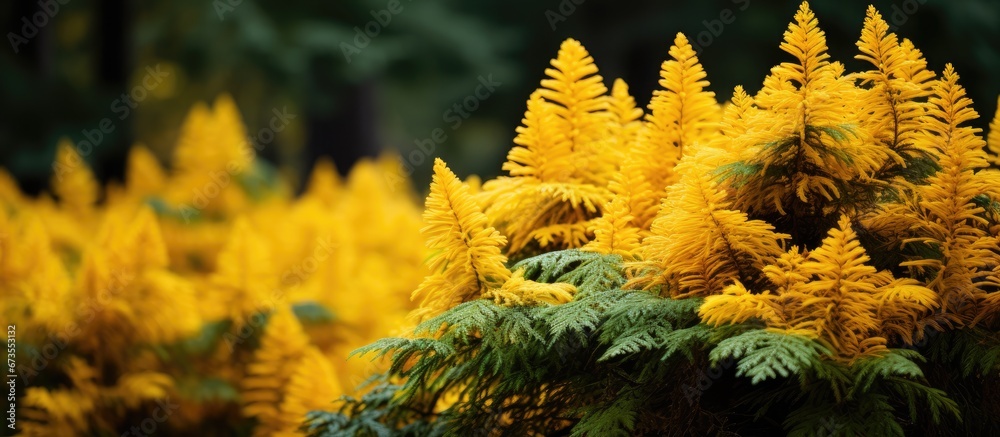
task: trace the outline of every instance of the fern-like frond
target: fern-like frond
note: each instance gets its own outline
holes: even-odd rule
[[[630,203],[628,197],[617,197],[604,207],[604,215],[595,221],[594,225],[591,229],[595,236],[594,240],[583,246],[581,250],[617,255],[629,260],[634,259],[635,255],[639,248],[640,233],[638,228],[632,225],[633,217],[630,210]]]
[[[554,112],[561,118],[563,132],[570,144],[573,152],[585,158],[590,151],[586,150],[590,143],[604,135],[607,105],[604,96],[608,91],[591,56],[578,40],[568,39],[561,44],[557,57],[551,61],[552,68],[544,70],[548,78],[541,81],[540,96],[556,104]]]
[[[476,198],[488,206],[485,211],[491,221],[502,233],[511,239],[506,253],[523,257],[555,250],[578,248],[587,243],[593,236],[588,230],[592,220],[601,215],[601,207],[612,199],[613,195],[606,187],[583,183],[549,182],[542,183],[526,178],[500,177],[484,184],[484,192]]]
[[[747,94],[743,87],[738,84],[735,88],[729,104],[725,106],[720,124],[720,129],[722,136],[717,139],[725,142],[724,148],[728,148],[730,142],[724,140],[738,137],[747,133],[751,126],[748,123],[748,119],[755,108],[753,98]]]
[[[745,213],[733,209],[724,191],[719,188],[708,172],[692,163],[689,171],[681,181],[672,187],[651,230],[652,235],[643,240],[641,262],[629,264],[630,279],[629,285],[649,290],[658,288],[674,297],[705,296],[721,293],[724,287],[737,280],[745,282],[755,281],[763,267],[769,264],[783,252],[782,241],[790,236],[774,232],[772,226],[760,220],[750,220]]]
[[[753,215],[777,216],[779,229],[789,230],[793,238],[813,245],[823,236],[815,231],[832,225],[829,216],[867,206],[875,200],[885,184],[872,178],[892,155],[892,151],[880,143],[873,144],[866,121],[867,113],[859,103],[863,93],[844,72],[843,64],[829,62],[825,36],[807,3],[803,3],[784,35],[781,48],[795,58],[795,62],[784,62],[772,69],[761,90],[754,98],[755,107],[744,110],[747,128],[744,132],[729,130],[733,136],[727,148],[731,155],[730,161],[715,172],[735,190],[736,207]]]
[[[787,79],[795,82],[804,87],[808,87],[813,80],[818,80],[823,68],[829,65],[825,33],[818,27],[818,21],[807,2],[803,2],[794,16],[794,22],[790,24],[784,35],[784,39],[780,46],[782,50],[790,54],[796,58],[797,63],[782,63],[779,68],[783,69]]]
[[[251,225],[247,219],[239,217],[234,224],[225,245],[218,256],[216,271],[209,277],[209,284],[217,291],[212,294],[216,297],[215,310],[233,320],[237,327],[249,322],[250,316],[269,307],[273,302],[279,284],[277,272],[273,271],[270,247],[264,239]]]
[[[641,111],[637,110],[624,82],[617,83],[613,95],[609,96],[593,59],[578,41],[568,38],[561,46],[538,90],[532,94],[522,126],[517,129],[516,146],[511,150],[503,167],[511,176],[497,178],[484,184],[482,193],[477,195],[492,225],[511,239],[506,254],[528,256],[540,252],[581,247],[594,236],[588,232],[589,221],[601,215],[600,208],[612,199],[611,193],[606,187],[618,172],[624,149],[634,134]]]
[[[721,294],[709,296],[699,310],[699,315],[705,323],[714,326],[743,323],[753,319],[758,319],[772,326],[779,325],[782,320],[782,310],[781,303],[777,296],[768,291],[758,294],[750,293],[740,281],[726,287]]]
[[[500,252],[507,240],[492,227],[488,226],[487,219],[466,186],[451,171],[439,157],[435,162],[431,191],[426,201],[425,226],[422,230],[432,254],[428,262],[431,273],[413,293],[413,299],[420,301],[420,309],[415,313],[420,319],[435,315],[462,302],[477,298],[491,288],[499,288],[510,278],[511,272],[505,267],[506,258]]]
[[[541,283],[524,279],[524,270],[516,270],[501,287],[490,290],[483,294],[484,298],[491,299],[499,305],[512,306],[546,304],[559,304],[571,301],[576,290],[575,285],[564,283]]]
[[[767,330],[750,330],[739,335],[722,340],[709,354],[710,359],[716,364],[729,358],[737,360],[737,376],[749,376],[753,384],[780,377],[785,378],[799,373],[814,366],[814,362],[832,353],[811,338],[805,336]]]
[[[608,112],[610,116],[610,131],[607,136],[614,144],[610,147],[620,155],[618,160],[633,146],[642,125],[643,110],[637,106],[634,97],[629,94],[629,89],[625,81],[619,78],[614,81],[608,100]]]
[[[256,418],[260,424],[255,430],[255,435],[263,436],[286,429],[289,424],[280,407],[285,398],[285,390],[295,373],[295,369],[309,347],[309,340],[291,309],[284,305],[279,307],[269,317],[259,348],[255,351],[253,359],[247,366],[246,375],[241,384],[243,405],[242,411],[245,416]],[[293,420],[294,425],[299,424]]]
[[[307,415],[311,411],[329,408],[340,396],[344,392],[329,359],[317,348],[310,346],[305,351],[293,370],[284,390],[285,392],[280,407],[281,417],[285,426],[284,432],[291,434],[297,432],[307,419]]]
[[[625,283],[625,279],[621,269],[622,258],[617,255],[609,255],[572,249],[561,251],[551,252],[523,260],[514,265],[513,269],[524,269],[524,277],[540,282],[553,283],[558,282],[576,285],[578,295],[595,292],[602,292],[616,289]]]
[[[763,270],[769,281],[777,287],[777,293],[750,294],[740,282],[728,287],[721,296],[709,296],[700,311],[703,320],[712,325],[742,322],[757,318],[772,328],[804,333],[827,345],[838,359],[850,362],[860,357],[885,352],[886,336],[900,337],[911,343],[916,331],[923,331],[922,321],[937,305],[934,293],[913,281],[893,279],[889,272],[879,272],[868,264],[870,260],[846,217],[842,217],[838,227],[830,230],[822,245],[804,257],[794,249]]]
[[[693,154],[698,143],[703,142],[715,132],[720,115],[719,107],[713,92],[707,90],[709,83],[706,79],[707,75],[701,65],[693,48],[684,34],[678,33],[669,51],[671,59],[664,61],[661,67],[659,85],[663,88],[654,92],[649,107],[651,112],[646,118],[641,139],[664,153],[673,154],[676,161],[685,154]]]
[[[604,361],[619,357],[668,347],[665,338],[676,329],[686,328],[696,320],[695,313],[701,303],[700,299],[665,299],[643,292],[633,292],[625,296],[605,314],[606,320],[598,340],[609,346],[598,361]]]
[[[557,106],[542,98],[541,90],[533,92],[527,103],[527,110],[521,125],[517,129],[517,135],[513,142],[518,145],[511,149],[502,169],[515,177],[530,177],[542,182],[572,181],[575,171],[572,159],[572,143],[560,127],[556,112]]]
[[[595,436],[630,436],[637,423],[636,411],[643,400],[635,395],[631,395],[623,388],[623,393],[619,393],[608,405],[595,405],[590,408],[585,408],[579,421],[574,427],[570,435],[574,437]]]
[[[870,86],[861,103],[869,115],[864,122],[876,140],[885,145],[891,152],[891,160],[887,161],[877,176],[886,179],[898,174],[923,177],[928,175],[904,170],[916,161],[930,158],[934,150],[923,148],[913,141],[920,127],[920,119],[926,111],[926,103],[922,100],[930,94],[933,74],[925,70],[926,64],[919,52],[909,46],[903,48],[894,33],[889,32],[889,26],[873,6],[869,6],[861,37],[857,44],[861,52],[856,58],[871,63],[874,69],[856,74],[862,85]],[[910,180],[919,180],[911,176]]]
[[[1000,165],[1000,97],[998,97],[996,114],[990,123],[987,141],[988,147],[991,153],[990,160],[994,165]]]
[[[675,169],[682,156],[693,153],[697,148],[696,144],[707,143],[717,131],[721,112],[713,92],[706,90],[708,86],[707,76],[687,38],[683,34],[678,33],[669,51],[671,58],[662,63],[659,83],[662,88],[655,91],[637,141],[623,165],[623,172],[635,175],[640,180],[630,184],[637,189],[631,192],[630,204],[635,224],[642,229],[649,229],[668,186],[678,181],[679,175]]]
[[[934,93],[930,100],[932,107],[917,140],[936,150],[939,155],[941,170],[927,179],[927,183],[918,188],[919,201],[909,213],[917,218],[905,243],[929,244],[940,248],[942,257],[917,259],[904,262],[915,273],[926,272],[931,276],[927,286],[938,293],[942,310],[957,315],[966,324],[976,317],[975,303],[985,292],[980,281],[996,263],[992,254],[998,250],[996,239],[988,235],[988,221],[980,215],[985,211],[975,200],[981,193],[992,193],[994,188],[987,184],[988,179],[979,170],[987,166],[983,140],[977,134],[980,130],[962,125],[978,117],[958,80],[954,68],[949,64],[934,89]]]

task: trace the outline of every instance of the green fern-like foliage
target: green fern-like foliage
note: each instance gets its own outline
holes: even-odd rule
[[[416,327],[416,337],[383,339],[354,353],[372,358],[388,357],[391,363],[385,381],[360,399],[344,398],[338,412],[314,412],[307,428],[316,436],[377,435],[528,435],[560,433],[571,435],[628,435],[659,434],[681,422],[700,432],[728,435],[758,435],[763,432],[796,435],[901,435],[915,424],[960,424],[960,405],[941,390],[930,386],[922,368],[923,356],[915,350],[896,349],[848,363],[831,359],[829,348],[811,337],[767,330],[758,322],[711,327],[700,322],[697,314],[702,298],[669,299],[646,292],[616,288],[622,281],[622,267],[616,258],[567,249],[518,262],[534,280],[555,282],[601,272],[606,282],[573,282],[584,289],[572,302],[551,306],[505,307],[486,299],[466,302]],[[943,359],[956,351],[940,351]],[[993,365],[985,355],[981,365]]]
[[[829,361],[806,370],[800,377],[800,387],[787,389],[788,401],[798,405],[787,417],[784,424],[790,435],[816,435],[817,430],[823,430],[826,435],[886,435],[901,436],[906,434],[903,426],[923,422],[932,430],[947,417],[958,420],[960,414],[958,405],[941,390],[929,387],[918,364],[922,359],[921,355],[911,350],[894,349],[880,356],[863,358],[849,366]]]
[[[610,255],[571,249],[547,253],[523,260],[515,264],[512,269],[525,268],[525,278],[541,282],[551,283],[556,282],[569,283],[577,286],[577,294],[583,294],[593,291],[608,290],[620,287],[626,280],[620,269],[620,265],[623,261],[619,255]]]
[[[441,424],[435,424],[425,420],[413,420],[414,415],[399,408],[393,408],[396,395],[400,387],[386,382],[370,381],[377,384],[359,399],[347,395],[341,399],[341,409],[336,412],[325,412],[319,411],[310,413],[306,424],[303,429],[313,435],[346,437],[365,436],[363,437],[396,435],[403,436],[439,436],[445,434]]]
[[[773,332],[765,330],[755,329],[721,341],[710,353],[710,359],[714,362],[719,362],[727,358],[739,360],[736,375],[750,377],[753,384],[780,377],[784,378],[801,373],[818,362],[822,356],[830,354],[828,350],[818,343],[806,337]]]
[[[712,334],[712,329],[700,324],[697,315],[700,299],[669,300],[646,292],[617,289],[623,280],[620,258],[566,249],[519,262],[533,280],[566,281],[577,284],[581,291],[573,302],[556,306],[504,307],[483,299],[461,304],[417,327],[417,338],[387,338],[355,352],[372,357],[390,356],[389,375],[402,379],[390,401],[380,404],[354,400],[345,401],[340,413],[320,413],[325,425],[312,428],[315,435],[337,435],[341,432],[377,429],[360,421],[376,420],[392,429],[404,424],[433,420],[459,436],[500,429],[507,435],[546,434],[558,430],[577,435],[609,435],[648,432],[667,422],[661,413],[645,407],[652,399],[657,404],[687,405],[682,386],[673,383],[691,368],[709,366],[705,352],[696,352]],[[392,414],[404,411],[411,415],[405,422]],[[601,281],[582,282],[599,272]],[[597,392],[587,389],[596,385],[607,387]],[[441,399],[454,399],[449,405],[438,404]],[[675,386],[665,392],[666,384]]]

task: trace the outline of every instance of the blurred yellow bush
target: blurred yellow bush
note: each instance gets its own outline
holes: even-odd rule
[[[101,187],[70,140],[60,142],[50,187],[54,197],[27,198],[10,177],[0,171],[0,305],[4,319],[18,327],[19,426],[26,435],[120,434],[134,427],[148,433],[151,424],[184,435],[253,429],[255,435],[296,435],[307,411],[324,408],[342,394],[350,394],[376,369],[366,360],[346,360],[350,351],[381,337],[402,332],[411,308],[409,295],[425,275],[420,209],[409,185],[388,184],[395,160],[361,161],[342,182],[331,162],[318,163],[303,195],[297,197],[256,154],[233,101],[223,95],[210,107],[199,104],[192,109],[182,127],[170,170],[165,170],[151,152],[137,144],[128,156],[125,186]]]

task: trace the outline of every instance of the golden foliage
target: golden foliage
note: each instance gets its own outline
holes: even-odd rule
[[[299,436],[305,436],[299,429],[308,412],[329,409],[332,403],[344,392],[337,377],[330,361],[316,347],[308,347],[294,369],[286,386],[283,400],[281,404],[281,415],[285,420],[285,429],[280,432],[276,432],[270,435]]]
[[[974,198],[984,194],[997,200],[997,189],[983,169],[987,166],[984,142],[977,134],[980,130],[962,125],[977,118],[952,66],[948,64],[940,80],[935,83],[928,116],[922,119],[922,128],[915,137],[915,141],[934,151],[941,168],[903,202],[887,205],[871,220],[873,229],[892,229],[902,237],[901,245],[922,245],[936,248],[942,256],[916,258],[903,263],[917,276],[929,276],[927,286],[938,293],[942,310],[958,317],[960,323],[969,323],[978,316],[979,302],[991,288],[993,269],[998,263],[995,255],[998,249],[996,236],[990,233],[987,219],[983,217],[984,209]]]
[[[676,298],[711,295],[721,293],[724,287],[737,280],[749,281],[783,252],[782,243],[789,235],[774,232],[774,227],[763,221],[749,219],[746,213],[732,208],[732,203],[712,179],[709,171],[695,161],[688,161],[677,167],[685,175],[678,184],[672,186],[651,229],[651,235],[642,241],[641,262],[630,264],[629,271],[632,278],[626,286],[647,289],[658,289]]]
[[[489,181],[483,185],[483,192],[476,196],[485,208],[491,224],[510,238],[507,254],[516,254],[528,248],[533,251],[580,247],[592,237],[588,230],[592,220],[600,215],[599,207],[612,199],[606,184],[613,178],[622,155],[617,137],[611,141],[611,135],[631,128],[636,113],[628,107],[631,103],[624,85],[618,87],[617,94],[609,96],[592,58],[578,41],[570,39],[563,43],[540,88],[531,97],[515,142],[518,146],[511,150],[503,167],[511,175]]]
[[[32,388],[25,393],[24,431],[32,435],[67,435],[114,434],[132,418],[146,416],[166,397],[181,406],[167,426],[172,432],[193,433],[208,422],[224,423],[240,417],[235,387],[253,386],[263,378],[260,366],[247,366],[256,356],[281,356],[257,347],[265,313],[279,306],[302,305],[319,318],[298,329],[308,347],[301,361],[289,361],[279,393],[297,393],[272,406],[280,412],[275,427],[295,433],[307,408],[322,408],[342,394],[353,394],[360,383],[384,364],[345,359],[349,352],[378,338],[405,330],[413,304],[406,298],[424,275],[419,208],[405,182],[401,186],[391,158],[359,162],[343,183],[330,163],[319,162],[303,197],[290,198],[290,188],[254,156],[233,100],[222,96],[213,107],[197,104],[186,119],[171,165],[167,171],[147,149],[137,145],[129,153],[124,188],[108,187],[104,196],[76,147],[63,139],[53,168],[52,189],[58,199],[24,197],[7,173],[0,171],[0,312],[18,327],[18,339],[39,348],[57,348],[58,356],[36,370],[27,361],[17,372],[30,384],[63,381],[58,388]],[[388,185],[390,175],[398,179],[396,188]],[[315,377],[323,386],[304,385]]]
[[[749,130],[730,139],[734,159],[722,169],[736,189],[736,206],[751,213],[790,215],[795,218],[809,216],[825,216],[850,207],[840,200],[852,190],[853,185],[875,184],[874,174],[895,153],[883,145],[870,143],[871,134],[863,125],[865,111],[859,103],[863,90],[855,87],[849,77],[843,75],[843,65],[830,62],[824,32],[819,29],[817,20],[807,4],[803,3],[785,34],[780,48],[795,57],[795,62],[784,62],[774,68],[765,79],[763,88],[754,98],[754,107],[741,111]]]
[[[195,333],[202,322],[196,310],[194,290],[188,281],[168,271],[168,260],[165,246],[154,214],[147,207],[136,209],[121,207],[108,211],[95,243],[86,250],[78,274],[74,297],[81,308],[76,323],[81,327],[80,348],[96,355],[109,355],[109,360],[119,360],[127,358],[115,355],[115,350],[125,349],[131,345],[172,343]],[[130,332],[128,336],[118,335],[122,332]]]
[[[659,84],[663,89],[654,91],[649,107],[651,113],[647,115],[642,133],[644,141],[656,146],[676,163],[682,155],[694,153],[696,146],[714,134],[719,116],[719,108],[713,92],[705,90],[709,85],[706,74],[686,36],[679,32],[669,50],[671,59],[664,61],[661,67]]]
[[[58,146],[50,197],[29,198],[0,170],[0,312],[15,322],[31,344],[57,339],[62,357],[22,376],[60,382],[27,389],[23,399],[26,435],[110,434],[124,421],[150,410],[151,402],[175,396],[183,406],[173,427],[189,434],[208,421],[242,416],[257,424],[255,435],[296,435],[307,411],[325,408],[385,364],[343,360],[349,352],[380,337],[404,334],[414,318],[427,319],[469,300],[486,299],[503,306],[558,305],[577,298],[573,284],[534,282],[508,264],[543,252],[574,248],[622,257],[629,288],[657,291],[665,298],[705,298],[698,315],[711,326],[756,321],[775,331],[808,336],[830,348],[836,360],[847,362],[919,340],[928,329],[996,325],[1000,311],[1000,172],[986,168],[1000,151],[1000,111],[991,124],[988,157],[980,130],[966,126],[977,117],[950,64],[938,80],[912,42],[897,37],[874,8],[869,8],[857,46],[868,70],[850,74],[829,56],[825,36],[807,3],[801,4],[779,47],[793,58],[774,67],[755,96],[736,86],[730,102],[720,108],[689,40],[678,33],[661,68],[659,84],[645,114],[619,78],[608,90],[592,57],[577,40],[565,40],[528,105],[503,168],[507,175],[480,183],[473,175],[465,184],[438,158],[423,216],[392,158],[359,161],[343,181],[329,161],[318,162],[302,197],[292,198],[290,185],[256,157],[234,101],[223,95],[211,106],[195,104],[185,120],[168,169],[141,145],[130,150],[124,188],[99,187],[78,149],[65,139]],[[205,378],[241,393],[204,395]]]
[[[238,178],[253,173],[256,152],[248,142],[248,136],[235,103],[230,96],[222,95],[216,99],[212,108],[200,103],[193,106],[182,125],[173,158],[173,178],[163,194],[168,201],[183,208],[185,217],[218,217],[246,211],[250,204],[250,196],[239,187]]]
[[[572,301],[575,290],[574,285],[563,283],[540,283],[524,279],[522,269],[518,269],[498,288],[494,288],[484,293],[483,298],[491,299],[499,305],[510,306],[535,305],[542,303],[551,304],[559,304]]]
[[[158,160],[145,146],[135,145],[130,149],[128,157],[125,177],[127,190],[129,194],[140,198],[161,192],[166,184],[166,174]]]
[[[564,135],[569,144],[573,167],[572,172],[562,178],[576,179],[599,186],[606,184],[609,173],[594,170],[594,166],[606,164],[606,152],[601,141],[607,134],[609,115],[607,111],[608,102],[605,96],[608,90],[604,84],[592,57],[578,41],[569,38],[561,44],[557,58],[551,61],[553,68],[544,70],[548,78],[541,81],[541,87],[538,91],[545,100],[552,103],[552,110],[556,116],[556,123],[560,132]]]
[[[253,360],[247,365],[246,376],[242,382],[243,415],[257,419],[259,424],[254,431],[254,435],[266,436],[294,428],[303,418],[288,415],[281,407],[285,397],[285,390],[295,373],[296,367],[305,355],[309,345],[309,340],[291,309],[284,305],[278,307],[270,316],[259,349],[255,351]]]
[[[510,150],[507,161],[503,165],[503,169],[513,176],[534,178],[541,182],[555,182],[570,178],[574,171],[571,156],[573,151],[572,144],[558,124],[556,110],[557,106],[544,100],[540,90],[533,93],[527,103],[528,109],[522,122],[523,126],[518,127],[514,143],[518,145]]]
[[[522,270],[512,273],[505,265],[507,260],[500,250],[507,239],[487,223],[487,218],[473,197],[468,186],[461,182],[441,159],[436,158],[434,168],[434,174],[424,216],[425,226],[422,230],[432,255],[427,262],[431,272],[414,292],[412,298],[420,301],[420,307],[413,315],[419,319],[426,319],[466,301],[482,298],[493,299],[496,303],[508,306],[564,303],[571,300],[576,288],[570,284],[557,283],[553,284],[539,283],[524,279]]]
[[[0,258],[0,295],[4,300],[3,311],[5,318],[22,322],[22,326],[29,333],[34,327],[49,331],[56,331],[63,328],[69,321],[68,295],[71,281],[67,272],[52,247],[52,243],[44,226],[36,217],[8,217],[6,211],[0,210]]]
[[[413,293],[413,299],[420,301],[420,310],[415,314],[419,319],[435,315],[462,302],[478,298],[489,289],[499,287],[510,278],[511,272],[505,267],[506,257],[500,252],[507,239],[487,223],[487,219],[466,186],[455,176],[439,157],[435,160],[433,180],[424,215],[425,226],[421,231],[427,241],[427,246],[433,254],[428,263],[431,273]]]
[[[52,191],[58,196],[61,205],[79,215],[87,215],[96,202],[100,194],[98,184],[92,172],[68,138],[62,138],[58,144],[56,158],[53,166]]]
[[[238,218],[233,226],[226,244],[218,256],[217,269],[209,279],[209,285],[218,290],[214,295],[224,297],[224,301],[216,302],[218,310],[205,315],[211,318],[222,318],[227,317],[234,321],[237,328],[248,322],[251,315],[261,311],[271,305],[278,293],[278,273],[272,270],[273,265],[268,244],[253,229],[246,218]],[[212,311],[211,307],[205,311]]]
[[[659,85],[663,88],[654,92],[649,107],[650,111],[638,133],[638,140],[630,150],[621,170],[638,180],[630,184],[630,207],[634,215],[633,224],[648,231],[657,212],[661,199],[666,196],[667,187],[679,180],[674,168],[682,156],[693,153],[698,144],[705,143],[717,132],[720,111],[713,92],[705,90],[708,85],[707,76],[687,38],[679,32],[669,50],[671,59],[664,61],[661,67]]]
[[[611,152],[625,153],[633,146],[643,125],[641,120],[644,114],[641,108],[637,107],[634,97],[629,94],[628,85],[620,78],[614,81],[609,98],[608,111],[612,119],[609,127],[611,131],[608,135],[608,140],[614,143],[607,146]]]
[[[917,51],[913,50],[911,45],[905,47],[899,44],[896,34],[889,32],[889,26],[873,6],[869,6],[860,40],[856,43],[861,52],[856,58],[872,64],[874,69],[856,74],[862,85],[870,85],[861,103],[869,117],[865,117],[866,126],[875,139],[900,156],[899,160],[885,163],[892,166],[906,167],[907,161],[928,156],[933,151],[914,141],[920,126],[920,120],[927,108],[923,99],[930,94],[934,73],[926,70],[926,63]]]
[[[912,280],[895,280],[889,272],[878,272],[868,264],[869,258],[846,217],[842,217],[837,228],[831,229],[822,246],[804,255],[794,248],[762,270],[776,290],[752,295],[740,281],[726,287],[723,294],[707,297],[698,313],[707,324],[741,323],[753,317],[764,321],[770,328],[807,335],[817,339],[834,351],[838,359],[850,361],[864,355],[884,351],[886,340],[884,333],[889,332],[911,340],[919,316],[937,307],[934,293]]]
[[[987,143],[991,154],[990,159],[993,164],[1000,165],[1000,97],[998,97],[997,108],[996,114],[991,122],[989,126],[989,131],[987,139]]]
[[[590,230],[595,236],[593,240],[581,248],[581,250],[598,252],[598,253],[618,255],[627,260],[633,259],[639,247],[640,237],[640,230],[632,225],[633,217],[629,208],[629,198],[627,194],[623,196],[617,196],[608,204],[604,208],[605,214],[595,221]]]

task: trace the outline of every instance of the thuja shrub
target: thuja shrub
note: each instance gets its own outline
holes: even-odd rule
[[[169,170],[146,148],[136,145],[129,154],[124,185],[100,186],[83,158],[68,140],[61,142],[53,168],[52,196],[25,197],[6,173],[0,171],[0,316],[16,327],[14,377],[5,379],[16,385],[16,434],[46,436],[188,435],[303,435],[299,428],[309,411],[328,407],[339,396],[350,393],[380,365],[343,359],[354,349],[412,326],[406,315],[413,309],[407,296],[426,273],[420,235],[420,208],[390,159],[359,162],[343,181],[329,161],[317,165],[302,196],[294,196],[276,169],[255,157],[259,147],[249,140],[234,101],[222,96],[211,106],[196,104],[183,124]]]
[[[851,73],[828,55],[825,36],[808,4],[802,3],[779,45],[788,59],[772,69],[755,95],[738,86],[727,104],[718,104],[688,38],[678,34],[662,67],[660,85],[646,111],[639,109],[620,78],[609,89],[581,43],[567,39],[533,94],[501,176],[476,187],[464,184],[438,159],[424,215],[430,274],[414,293],[421,322],[410,335],[384,339],[355,351],[362,356],[388,358],[392,364],[363,397],[342,399],[338,410],[313,412],[306,427],[315,435],[901,435],[986,435],[1000,428],[1000,292],[1000,172],[989,168],[1000,148],[1000,117],[991,124],[988,154],[980,130],[967,126],[977,116],[951,64],[935,73],[912,43],[895,35],[874,7],[869,7],[857,47],[867,69]]]

